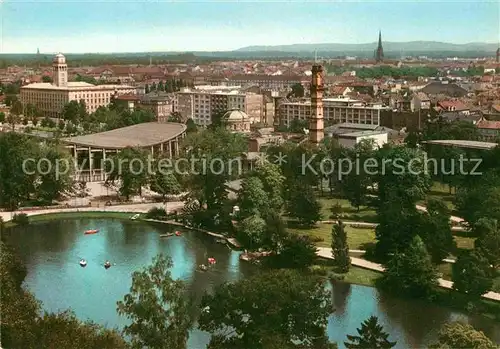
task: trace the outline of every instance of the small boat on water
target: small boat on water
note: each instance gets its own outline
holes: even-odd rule
[[[177,236],[181,236],[182,235],[180,231],[176,231],[175,234]]]
[[[108,261],[106,261],[104,265],[105,270],[106,269],[109,269],[111,267],[111,263]]]
[[[165,234],[160,234],[160,237],[164,238],[169,237],[171,237],[175,235],[174,233],[169,233]]]
[[[85,259],[81,259],[79,263],[81,267],[86,267],[87,265],[87,261]]]
[[[208,263],[211,265],[216,264],[216,262],[215,258],[210,257],[209,259],[208,257]]]
[[[199,266],[199,269],[202,271],[207,271],[208,269],[209,268],[205,265],[203,264]]]
[[[84,232],[85,235],[89,235],[98,233],[99,231],[100,230],[93,229],[92,230],[88,230]]]
[[[129,219],[133,220],[137,220],[140,216],[140,214],[136,214],[134,215]]]

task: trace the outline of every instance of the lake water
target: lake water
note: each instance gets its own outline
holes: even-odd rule
[[[170,256],[173,261],[172,276],[186,281],[188,287],[188,296],[199,301],[204,292],[212,290],[214,286],[227,281],[234,281],[258,272],[258,268],[239,260],[239,253],[214,242],[212,238],[198,232],[184,231],[181,237],[160,238],[160,234],[174,231],[178,228],[160,224],[151,225],[140,222],[105,219],[74,219],[54,221],[9,229],[6,234],[7,240],[17,248],[28,269],[25,285],[43,302],[45,310],[55,311],[72,308],[81,320],[89,319],[109,327],[121,327],[128,321],[116,313],[116,304],[129,290],[132,272],[149,264],[155,255],[162,253]],[[481,317],[469,317],[451,310],[421,302],[382,297],[375,288],[341,283],[330,285],[335,311],[329,318],[328,334],[331,340],[337,342],[342,349],[346,334],[354,334],[362,321],[372,315],[377,315],[392,339],[398,341],[397,348],[419,348],[435,339],[437,329],[445,322],[461,319],[484,331],[493,340],[500,343],[500,324]],[[189,338],[189,349],[205,349],[210,334],[194,329]],[[197,266],[206,262],[208,257],[215,257],[218,263],[206,272],[197,271]],[[117,264],[106,270],[102,267],[106,259]],[[94,235],[83,235],[84,230],[99,229],[99,233]],[[89,262],[86,268],[81,268],[78,262],[83,257]]]

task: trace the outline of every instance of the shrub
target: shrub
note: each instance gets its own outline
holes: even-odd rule
[[[14,214],[13,219],[12,217],[12,222],[19,225],[27,225],[30,223],[28,215],[24,213],[20,213],[18,214]]]
[[[167,218],[167,214],[164,208],[154,207],[147,212],[146,217],[146,218],[150,219],[154,219],[163,220]]]

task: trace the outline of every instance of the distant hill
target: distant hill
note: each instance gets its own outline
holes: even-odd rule
[[[495,52],[498,46],[497,44],[476,42],[478,43],[456,44],[432,41],[412,41],[410,42],[383,42],[383,47],[385,52],[434,52],[469,52],[473,51],[486,52]],[[236,52],[285,52],[289,53],[312,52],[316,51],[321,52],[352,53],[350,52],[373,52],[377,45],[376,41],[371,43],[352,44],[330,43],[306,44],[278,45],[274,46],[249,46],[238,49]]]

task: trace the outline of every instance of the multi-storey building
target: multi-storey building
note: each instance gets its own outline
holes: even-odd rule
[[[239,75],[234,75],[229,77],[215,76],[208,78],[207,80],[211,85],[218,86],[224,85],[231,86],[236,86],[257,85],[263,89],[278,90],[289,88],[294,85],[300,83],[309,83],[309,78],[296,75],[274,75],[252,74],[243,74]]]
[[[32,104],[45,116],[54,117],[60,117],[62,113],[64,106],[71,101],[85,101],[88,114],[96,111],[98,107],[108,105],[115,94],[135,94],[136,90],[134,87],[123,85],[101,85],[97,86],[84,82],[68,82],[68,71],[65,56],[59,53],[53,58],[53,83],[34,83],[22,87],[20,91],[20,98],[23,105]]]
[[[201,86],[196,89],[190,89],[186,88],[176,94],[176,100],[174,103],[174,111],[180,113],[183,119],[191,118],[197,125],[206,126],[211,123],[211,117],[217,113],[223,113],[229,110],[239,110],[245,112],[249,117],[251,122],[261,122],[264,114],[264,100],[262,95],[248,92],[242,92],[239,87],[217,86]]]
[[[367,124],[372,125],[379,125],[383,113],[391,109],[380,105],[366,105],[360,101],[347,98],[323,98],[323,118],[326,124],[345,123]],[[299,101],[281,101],[279,108],[279,118],[280,123],[289,126],[293,119],[310,120],[312,109],[310,100],[301,100]]]

